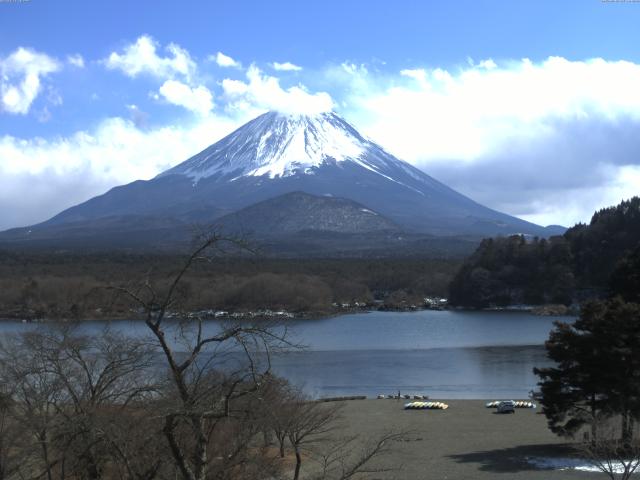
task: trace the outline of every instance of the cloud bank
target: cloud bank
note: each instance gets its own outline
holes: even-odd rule
[[[215,140],[230,132],[239,122],[228,119],[208,117],[186,126],[171,126],[152,129],[139,128],[133,121],[116,117],[104,120],[92,131],[80,131],[68,137],[46,140],[39,138],[25,140],[7,136],[0,137],[0,207],[3,213],[0,217],[0,229],[28,225],[47,219],[63,210],[104,192],[114,186],[130,182],[136,179],[149,179],[165,169],[203,149]],[[133,104],[130,109],[138,110]]]
[[[487,60],[455,70],[414,68],[400,71],[398,79],[381,79],[360,70],[350,70],[346,83],[356,86],[347,98],[355,120],[367,134],[392,152],[480,202],[539,223],[555,222],[570,225],[579,220],[587,220],[593,210],[640,192],[640,187],[633,173],[640,163],[640,141],[636,133],[640,127],[640,65],[629,62],[598,59],[571,61],[556,56],[536,63],[529,60],[498,62]]]
[[[640,65],[631,62],[594,59],[575,61],[553,56],[541,61],[487,59],[448,69],[409,65],[394,72],[374,66],[346,62],[315,70],[284,62],[264,63],[276,73],[267,74],[255,63],[244,69],[241,62],[220,52],[201,62],[183,47],[173,43],[163,46],[145,34],[96,61],[71,53],[63,63],[43,53],[20,47],[0,60],[0,116],[26,115],[39,95],[50,105],[61,105],[64,85],[52,84],[62,76],[53,74],[63,70],[70,75],[80,70],[105,69],[119,73],[128,93],[130,85],[142,85],[143,96],[123,100],[123,107],[131,120],[112,115],[105,119],[98,110],[92,127],[59,138],[0,136],[0,228],[35,223],[118,184],[151,177],[198,152],[244,122],[268,109],[290,114],[315,114],[335,109],[362,132],[400,158],[409,161],[436,178],[485,205],[541,224],[558,223],[568,225],[588,219],[594,210],[640,193]],[[156,124],[149,112],[168,104],[182,107],[188,117]],[[45,107],[36,112],[38,121],[48,121],[52,113]]]

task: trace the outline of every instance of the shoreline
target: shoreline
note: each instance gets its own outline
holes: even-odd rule
[[[528,397],[511,397],[507,398],[503,397],[477,398],[453,398],[425,396],[421,399],[416,398],[412,395],[408,398],[401,397],[400,399],[396,398],[378,398],[374,395],[343,395],[335,397],[325,397],[313,398],[312,401],[323,402],[352,402],[375,401],[383,403],[397,402],[398,405],[418,401],[453,402],[481,402],[485,405],[492,401],[499,401],[508,400],[530,402],[534,403],[537,407],[530,409],[518,408],[518,410],[526,410],[541,411],[537,400],[533,400]]]
[[[200,318],[204,321],[219,320],[232,320],[245,321],[254,319],[313,320],[365,313],[382,312],[390,312],[405,313],[412,312],[446,310],[444,309],[423,308],[407,309],[374,308],[354,308],[348,309],[325,311],[291,312],[285,310],[279,311],[263,310],[251,312],[227,312],[220,314],[213,310],[185,312],[182,316],[169,312],[165,315],[165,319],[184,318]],[[27,323],[75,322],[94,321],[127,320],[144,321],[144,316],[135,310],[127,313],[117,313],[76,319],[65,317],[47,317],[23,315],[13,312],[0,312],[0,321],[11,321]]]
[[[225,312],[221,314],[213,309],[198,311],[186,312],[182,318],[200,318],[205,321],[218,320],[233,320],[244,321],[256,319],[260,320],[269,319],[292,320],[315,320],[366,313],[383,312],[405,313],[431,311],[476,312],[520,313],[538,316],[551,316],[576,317],[578,313],[566,307],[562,310],[556,310],[554,305],[542,305],[540,306],[516,306],[477,308],[447,307],[433,308],[427,307],[405,308],[392,308],[386,307],[373,308],[365,307],[325,311],[291,312],[286,310],[272,311],[268,309],[251,312]],[[13,311],[9,312],[0,312],[0,322],[44,323],[69,322],[85,322],[119,320],[144,321],[144,316],[136,311],[124,313],[105,314],[101,313],[97,316],[80,318],[39,316],[34,313],[25,314]],[[178,318],[180,315],[169,313],[164,317],[168,319]]]
[[[546,460],[575,459],[576,454],[570,441],[557,436],[548,430],[545,417],[538,409],[517,409],[515,414],[502,415],[485,406],[486,400],[457,399],[442,399],[450,407],[445,410],[404,410],[404,401],[389,401],[369,399],[342,402],[342,429],[340,434],[357,435],[363,438],[373,438],[389,431],[407,431],[405,438],[392,446],[392,454],[377,461],[376,466],[382,469],[402,467],[400,471],[392,470],[375,477],[382,479],[402,478],[407,480],[476,479],[555,480],[581,478],[590,478],[590,474],[570,468],[566,470],[542,468]],[[600,478],[595,473],[592,478]]]

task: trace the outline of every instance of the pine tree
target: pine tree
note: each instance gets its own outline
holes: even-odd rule
[[[628,444],[631,440],[634,422],[640,419],[640,305],[624,302],[617,298],[607,302],[590,302],[584,305],[579,319],[572,324],[558,322],[545,345],[549,357],[557,366],[533,370],[541,378],[540,385],[543,396],[542,405],[551,430],[559,435],[571,436],[588,424],[592,429],[592,440],[596,437],[595,427],[598,420],[605,417],[619,416],[621,420],[621,440]]]

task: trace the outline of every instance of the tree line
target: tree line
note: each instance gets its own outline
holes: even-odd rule
[[[640,245],[640,197],[635,197],[616,206],[600,210],[594,214],[589,225],[579,224],[569,229],[564,235],[544,239],[515,236],[483,240],[477,249],[463,264],[450,284],[450,302],[455,305],[478,308],[518,304],[579,303],[590,298],[605,298],[621,288],[630,276],[635,276],[637,286],[637,270]]]
[[[256,256],[249,258],[229,255],[218,258],[216,262],[206,262],[192,266],[181,282],[185,308],[194,311],[209,309],[240,311],[260,309],[287,310],[292,312],[324,314],[332,312],[334,303],[362,303],[371,305],[375,299],[392,308],[421,303],[424,296],[446,296],[449,282],[459,265],[458,260],[424,259],[272,259]],[[176,270],[180,268],[181,257],[175,255],[93,254],[51,253],[47,254],[0,252],[0,317],[70,319],[101,318],[132,318],[132,310],[139,307],[128,298],[114,295],[107,287],[117,285],[132,279],[144,279],[150,274],[158,288],[169,282]]]

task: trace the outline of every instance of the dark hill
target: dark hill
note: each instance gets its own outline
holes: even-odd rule
[[[394,222],[356,202],[347,199],[324,196],[320,197],[302,192],[292,192],[260,202],[218,219],[216,223],[226,231],[243,232],[263,237],[279,236],[308,231],[333,232],[347,234],[388,231],[398,232],[401,230]]]

